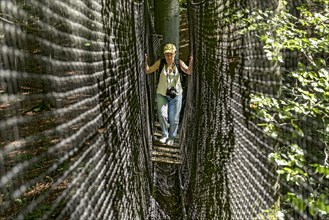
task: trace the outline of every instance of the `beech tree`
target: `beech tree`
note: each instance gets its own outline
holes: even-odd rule
[[[155,28],[156,34],[160,35],[161,41],[161,47],[162,49],[164,45],[168,43],[172,43],[176,45],[177,49],[176,57],[179,53],[179,34],[180,16],[179,18],[180,10],[180,4],[179,0],[158,0],[154,2],[155,8],[154,12],[155,24]],[[162,56],[162,50],[160,50],[160,56]]]

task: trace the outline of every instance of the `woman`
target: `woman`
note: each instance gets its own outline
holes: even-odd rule
[[[189,60],[189,67],[181,60],[175,62],[176,46],[170,43],[164,46],[164,53],[165,57],[164,61],[158,60],[150,67],[148,66],[147,57],[145,55],[146,69],[146,74],[152,73],[159,69],[160,74],[159,81],[157,88],[157,106],[160,124],[162,132],[162,136],[160,140],[161,143],[169,145],[174,145],[174,140],[177,134],[181,108],[182,106],[182,95],[183,91],[181,83],[181,77],[178,68],[179,68],[185,73],[189,75],[192,73],[193,57],[191,56]],[[160,66],[163,67],[160,71]],[[169,132],[168,129],[168,122],[169,124]],[[179,66],[176,66],[176,62]],[[161,64],[162,61],[164,65]]]

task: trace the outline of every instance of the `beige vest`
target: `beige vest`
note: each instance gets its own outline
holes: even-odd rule
[[[157,88],[157,93],[162,94],[160,95],[166,96],[166,94],[167,88],[171,87],[175,87],[178,93],[181,94],[182,94],[183,90],[181,84],[180,74],[175,64],[175,70],[171,73],[168,73],[167,68],[167,67],[166,63],[161,71],[159,81]]]

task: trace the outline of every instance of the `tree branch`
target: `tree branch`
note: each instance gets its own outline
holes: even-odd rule
[[[329,153],[328,145],[326,145],[324,149],[325,158],[324,161],[324,166],[329,166],[328,161],[328,151]]]
[[[0,17],[0,20],[10,24],[14,24],[14,22],[12,22],[2,17]]]

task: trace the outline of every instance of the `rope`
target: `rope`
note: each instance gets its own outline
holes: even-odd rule
[[[280,196],[277,185],[280,178],[268,158],[278,144],[290,142],[282,137],[269,137],[258,125],[264,122],[264,118],[257,118],[250,107],[250,95],[255,93],[276,97],[280,91],[282,66],[267,60],[263,45],[255,32],[241,33],[245,10],[276,9],[277,2],[260,0],[244,1],[231,1],[215,0],[189,1],[188,7],[189,49],[194,55],[193,74],[187,78],[186,99],[179,132],[179,146],[166,153],[179,158],[172,163],[152,162],[152,156],[161,151],[152,144],[156,121],[155,102],[157,76],[144,74],[145,65],[144,54],[147,53],[150,63],[154,63],[161,48],[156,34],[148,1],[118,0],[63,0],[29,1],[10,0],[0,1],[0,218],[9,219],[229,219],[262,219],[276,204]],[[309,219],[309,215],[296,210],[286,215],[287,219]],[[302,184],[299,189],[293,189],[303,200],[305,192],[316,193]],[[313,137],[309,132],[300,142],[304,145]],[[305,155],[312,158],[312,150],[304,148]],[[324,179],[322,185],[329,186]],[[292,3],[292,9],[299,5]]]

